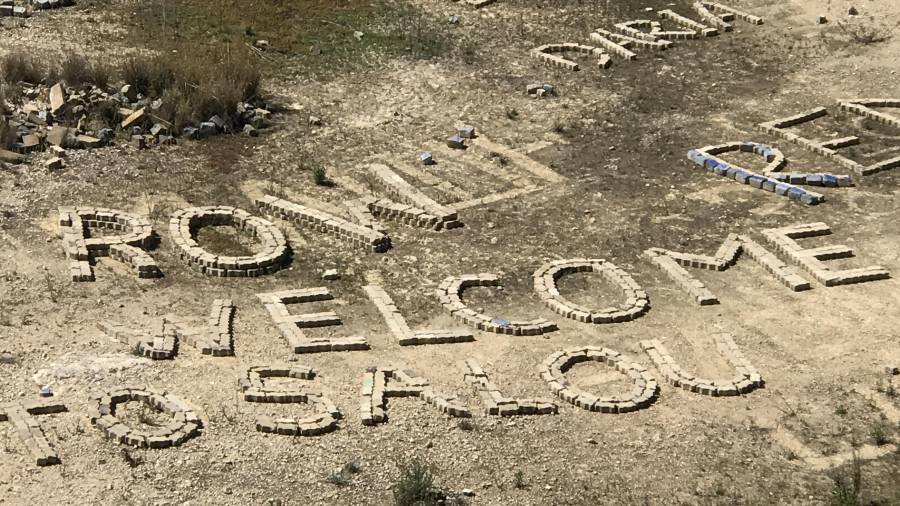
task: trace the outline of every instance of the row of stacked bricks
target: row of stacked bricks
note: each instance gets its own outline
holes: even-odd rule
[[[601,259],[574,259],[545,263],[533,275],[534,288],[541,299],[551,310],[565,317],[585,323],[605,324],[631,321],[645,314],[650,308],[648,294],[636,283],[632,277],[614,265]],[[622,308],[612,307],[597,311],[575,304],[561,296],[557,287],[558,280],[563,276],[581,272],[601,273],[605,279],[621,288],[626,299]]]
[[[762,377],[752,364],[746,358],[729,335],[723,334],[716,337],[716,346],[726,361],[734,367],[737,374],[734,378],[723,380],[710,380],[697,377],[688,373],[681,368],[659,340],[647,340],[640,343],[641,348],[646,352],[666,380],[671,386],[702,395],[719,397],[732,396],[747,393],[764,385]]]
[[[765,24],[763,18],[748,13],[720,3],[702,0],[699,3],[702,7],[708,11],[717,12],[720,19],[724,21],[730,21],[737,17],[750,24],[757,25]]]
[[[615,27],[620,31],[632,37],[644,40],[655,42],[662,40],[676,39],[687,40],[700,38],[701,34],[693,30],[679,31],[663,31],[659,22],[648,20],[633,20],[627,22],[615,24]],[[649,32],[642,31],[640,28],[650,28]]]
[[[211,276],[224,277],[255,277],[276,272],[281,269],[288,255],[288,246],[284,235],[271,222],[251,215],[246,211],[227,206],[211,206],[190,208],[176,211],[170,221],[170,233],[172,237],[174,251],[195,270]],[[262,243],[262,251],[252,256],[233,256],[215,255],[200,247],[196,240],[199,229],[206,226],[220,226],[229,225],[255,238]]]
[[[110,256],[132,267],[140,278],[154,278],[163,276],[155,261],[141,249],[154,248],[157,239],[148,220],[137,216],[105,208],[83,207],[60,207],[59,212],[59,224],[63,247],[67,257],[71,262],[70,268],[72,280],[78,282],[93,281],[94,277],[90,263],[92,258]],[[90,237],[90,229],[103,229],[127,233],[117,236]]]
[[[803,291],[811,289],[811,283],[797,274],[794,268],[788,265],[776,256],[748,237],[742,235],[737,237],[741,244],[741,248],[742,252],[762,266],[765,270],[774,276],[785,286],[794,291]]]
[[[736,234],[730,234],[719,248],[713,257],[679,252],[657,248],[651,248],[645,251],[645,255],[683,289],[687,292],[701,305],[711,305],[720,303],[718,298],[708,290],[703,282],[689,275],[683,267],[697,268],[716,271],[723,271],[736,262],[742,250],[741,244]]]
[[[458,219],[458,214],[456,210],[450,207],[439,204],[406,181],[385,164],[369,164],[369,171],[374,177],[376,183],[380,185],[390,198],[399,202],[422,210],[429,215],[435,216],[438,221],[432,226],[436,230],[457,228],[463,225]],[[378,206],[369,206],[374,212],[378,210]],[[391,211],[385,207],[386,212]]]
[[[386,234],[387,230],[382,225],[375,217],[368,205],[361,199],[353,199],[342,202],[345,208],[353,219],[361,226],[375,231],[382,234]]]
[[[839,102],[839,110],[855,113],[883,124],[896,127],[900,127],[900,119],[894,116],[870,108],[872,107],[883,107],[896,108],[900,107],[900,99],[880,99],[864,98],[844,101]]]
[[[693,5],[694,10],[695,10],[704,22],[714,26],[724,32],[729,32],[733,31],[733,26],[730,22],[735,19],[735,15],[729,13],[717,14],[713,13],[711,9],[706,6],[704,2],[696,1]]]
[[[235,312],[235,307],[233,301],[229,299],[215,299],[212,304],[206,327],[196,328],[188,328],[184,325],[176,325],[177,335],[183,342],[200,350],[202,354],[219,357],[234,355],[233,342],[233,323]]]
[[[468,409],[436,394],[430,387],[428,381],[420,377],[416,377],[399,369],[378,367],[366,372],[361,390],[360,415],[363,424],[369,426],[387,422],[387,398],[417,397],[434,406],[442,412],[454,417],[468,417],[472,415]],[[390,380],[392,385],[387,385]]]
[[[153,360],[164,360],[174,358],[178,350],[178,329],[176,325],[163,317],[154,321],[147,330],[134,329],[124,325],[109,321],[101,321],[97,323],[98,329],[117,340],[127,345],[137,354]]]
[[[798,201],[808,205],[815,205],[824,201],[824,195],[804,189],[776,179],[747,170],[739,166],[730,164],[715,156],[716,154],[733,150],[737,145],[742,152],[755,152],[761,155],[768,146],[752,143],[731,143],[715,146],[709,146],[688,152],[688,158],[695,163],[703,167],[709,172],[728,178],[755,188],[773,192],[781,196],[786,196],[792,200]]]
[[[423,209],[384,198],[379,198],[369,195],[364,196],[359,199],[372,214],[380,218],[396,221],[415,227],[439,230],[444,227],[439,218],[427,212]]]
[[[383,288],[377,285],[367,285],[362,288],[382,315],[391,332],[395,337],[399,345],[403,346],[468,342],[474,341],[474,336],[469,332],[436,330],[420,331],[412,331],[406,319],[399,310],[390,296]]]
[[[764,132],[780,137],[805,149],[834,160],[846,168],[860,174],[867,174],[867,168],[861,164],[839,154],[837,150],[827,146],[829,142],[821,143],[810,140],[786,129],[801,124],[809,122],[828,115],[827,109],[823,107],[818,107],[807,112],[762,123],[758,125]]]
[[[324,287],[309,288],[259,294],[257,296],[265,306],[294,353],[311,353],[339,351],[368,350],[369,346],[367,340],[361,336],[334,338],[310,338],[303,332],[302,328],[316,328],[341,325],[342,321],[336,313],[329,311],[296,315],[290,313],[286,304],[299,304],[324,301],[333,299],[333,295]]]
[[[498,387],[490,381],[487,374],[474,359],[466,359],[463,364],[466,371],[464,378],[466,382],[472,385],[477,392],[485,407],[485,414],[497,416],[534,415],[555,414],[559,411],[557,405],[551,401],[542,399],[516,399],[503,396]]]
[[[607,68],[612,65],[612,61],[610,57],[603,48],[575,43],[561,43],[559,44],[545,44],[533,49],[530,54],[536,58],[549,65],[563,68],[574,71],[578,71],[580,67],[576,62],[559,56],[553,53],[571,52],[575,52],[598,57],[598,68]]]
[[[437,297],[442,305],[456,320],[480,330],[499,334],[529,336],[540,335],[558,330],[557,324],[543,319],[538,319],[527,321],[510,321],[497,319],[475,311],[466,306],[462,300],[462,294],[465,289],[472,287],[494,287],[499,286],[499,278],[492,274],[484,273],[480,274],[449,277],[440,283],[436,291]]]
[[[718,28],[711,28],[703,24],[681,15],[669,9],[664,10],[658,11],[658,16],[663,19],[667,19],[687,28],[699,35],[697,36],[688,38],[710,37],[719,35]]]
[[[122,388],[108,393],[95,399],[96,404],[89,408],[89,417],[91,422],[105,433],[108,439],[139,448],[164,448],[179,446],[191,438],[199,435],[203,425],[198,415],[182,401],[173,396],[140,389]],[[116,415],[117,406],[130,402],[140,402],[152,408],[172,416],[172,420],[169,424],[144,431],[136,430],[122,422]]]
[[[0,422],[11,422],[16,432],[34,458],[36,465],[41,467],[59,464],[60,460],[57,452],[50,445],[38,422],[30,415],[38,415],[60,413],[68,410],[63,404],[47,399],[34,399],[8,403],[0,404]]]
[[[239,379],[238,385],[246,402],[287,404],[298,403],[312,404],[319,408],[315,414],[300,419],[286,418],[275,418],[268,416],[259,416],[256,421],[256,430],[260,432],[297,436],[314,436],[324,434],[335,430],[342,415],[335,405],[326,397],[320,393],[301,389],[278,389],[268,388],[265,384],[265,378],[289,378],[299,380],[313,380],[318,373],[313,369],[299,366],[281,367],[255,366],[248,369],[246,376]]]
[[[324,233],[374,252],[384,252],[391,248],[390,238],[383,233],[351,222],[327,213],[272,196],[267,195],[256,200],[256,204],[263,213],[274,216],[302,227]]]
[[[843,245],[832,245],[809,249],[804,248],[795,241],[796,239],[829,235],[832,230],[824,223],[818,222],[787,227],[763,230],[762,234],[769,244],[773,246],[776,250],[807,270],[815,279],[826,286],[834,286],[865,282],[890,278],[890,272],[883,267],[878,265],[854,269],[835,271],[825,264],[822,260],[853,257],[852,249]]]
[[[618,352],[605,348],[588,346],[583,348],[561,351],[551,354],[539,367],[540,374],[552,392],[565,401],[586,410],[607,413],[626,413],[649,407],[658,398],[659,388],[657,380],[643,367],[638,364],[628,361]],[[624,399],[616,397],[599,397],[573,386],[564,378],[565,373],[576,364],[589,361],[603,363],[628,377],[635,384],[630,396]]]

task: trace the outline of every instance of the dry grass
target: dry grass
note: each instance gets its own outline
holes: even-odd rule
[[[45,77],[47,70],[34,58],[22,51],[12,51],[5,56],[0,63],[0,68],[2,72],[3,81],[12,84],[23,82],[34,84],[40,83]]]
[[[60,67],[59,72],[60,78],[66,82],[69,86],[81,86],[87,84],[94,85],[102,89],[106,89],[112,78],[113,70],[106,64],[99,62],[92,62],[87,60],[84,56],[77,54],[70,54],[63,61]]]

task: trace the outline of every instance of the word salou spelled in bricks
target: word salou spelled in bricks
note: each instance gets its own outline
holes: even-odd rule
[[[287,308],[287,304],[299,304],[333,300],[331,293],[325,287],[318,287],[257,294],[288,343],[293,352],[298,354],[336,351],[369,350],[369,345],[365,337],[315,338],[308,337],[301,329],[306,328],[316,328],[341,325],[342,321],[336,313],[330,311],[325,312],[295,315],[291,314]]]
[[[298,366],[284,367],[269,367],[257,366],[249,368],[245,377],[239,380],[239,386],[245,401],[257,403],[272,403],[287,404],[302,403],[316,405],[317,413],[300,419],[286,418],[273,418],[269,416],[259,416],[256,421],[256,430],[260,432],[294,436],[315,436],[327,433],[337,429],[338,421],[343,417],[331,400],[319,393],[302,388],[294,389],[274,389],[266,386],[265,378],[290,378],[298,380],[313,380],[318,373],[312,369]]]
[[[157,239],[148,220],[128,213],[111,209],[79,206],[74,208],[66,207],[59,208],[59,231],[65,253],[70,262],[70,271],[73,282],[95,281],[92,263],[98,257],[111,257],[132,267],[139,278],[153,278],[163,276],[155,261],[143,250],[155,247]],[[103,235],[96,237],[91,236],[91,229],[112,230],[126,232],[121,235]]]
[[[361,225],[356,224],[326,212],[314,209],[273,196],[267,195],[256,200],[256,204],[261,212],[274,216],[300,227],[312,229],[335,237],[370,251],[379,252],[384,252],[391,248],[390,238],[381,231]]]
[[[602,48],[574,43],[562,43],[560,44],[546,44],[533,49],[531,53],[532,56],[551,66],[560,67],[574,71],[580,70],[578,63],[558,55],[554,53],[575,52],[586,54],[598,58],[598,68],[608,68],[612,63],[611,58]]]
[[[363,287],[364,291],[382,315],[392,334],[400,346],[470,342],[476,340],[470,331],[436,330],[414,331],[410,328],[405,318],[394,303],[390,296],[380,285],[368,285]]]
[[[210,206],[189,208],[176,211],[170,220],[169,228],[175,252],[196,270],[210,276],[223,277],[256,277],[280,270],[288,254],[288,244],[283,234],[271,222],[251,215],[246,211],[226,206]],[[200,229],[207,226],[224,226],[234,226],[240,231],[258,239],[262,244],[262,251],[252,256],[229,256],[212,254],[198,244],[196,238]]]
[[[733,142],[690,150],[687,155],[690,160],[703,167],[709,172],[732,179],[755,188],[765,190],[811,206],[825,201],[824,195],[794,186],[798,184],[833,187],[847,187],[853,184],[850,176],[825,173],[778,173],[788,163],[781,151],[768,145],[752,142]],[[761,175],[734,164],[727,162],[715,155],[736,151],[752,153],[762,156],[768,164]]]
[[[695,393],[716,397],[733,396],[747,393],[764,386],[764,382],[760,374],[746,358],[735,343],[732,337],[727,334],[719,334],[715,339],[717,348],[727,362],[735,368],[737,374],[734,378],[721,380],[709,380],[696,377],[683,370],[659,340],[647,340],[640,343],[641,348],[645,351],[662,375],[671,386]]]
[[[602,259],[572,259],[549,262],[537,269],[533,276],[534,288],[544,303],[558,314],[580,322],[600,324],[615,323],[634,320],[645,314],[650,308],[648,295],[634,280],[630,275],[613,264]],[[579,306],[561,296],[556,284],[562,276],[579,272],[592,272],[601,274],[608,281],[619,286],[623,290],[626,300],[622,307],[613,307],[597,310]]]
[[[810,249],[804,248],[797,243],[795,239],[823,236],[832,234],[830,228],[824,223],[809,223],[780,228],[764,229],[762,234],[770,245],[806,270],[818,281],[826,286],[834,286],[865,282],[890,278],[890,273],[880,265],[844,270],[833,270],[823,262],[828,260],[854,257],[853,249],[843,245],[828,245]]]
[[[13,425],[15,432],[28,449],[34,459],[37,466],[48,466],[60,463],[58,453],[53,449],[34,416],[58,413],[67,411],[67,407],[60,402],[45,398],[5,403],[0,403],[0,422],[8,421]]]
[[[571,349],[554,353],[544,360],[539,368],[540,375],[549,386],[552,392],[565,401],[586,410],[604,413],[628,413],[649,407],[658,398],[659,388],[657,380],[641,365],[627,361],[619,352],[606,348],[588,346],[583,348]],[[575,365],[588,361],[603,363],[630,378],[634,385],[631,395],[623,400],[613,396],[601,397],[591,394],[571,385],[564,374]]]
[[[837,139],[819,140],[808,139],[788,129],[828,116],[828,110],[824,107],[818,107],[807,112],[758,124],[759,128],[768,133],[781,137],[810,151],[826,157],[861,175],[871,175],[895,168],[900,167],[900,155],[865,166],[840,154],[837,150],[843,148],[859,144],[861,138],[854,136]],[[889,115],[877,111],[873,111],[868,107],[897,107],[900,101],[896,99],[853,99],[840,102],[839,106],[841,110],[863,116],[888,125],[898,126],[900,120]]]
[[[109,440],[138,448],[158,449],[179,446],[194,437],[199,436],[204,424],[194,410],[183,401],[171,394],[159,393],[150,390],[129,388],[119,388],[94,399],[95,404],[90,407],[88,413],[91,423],[104,432]],[[117,416],[117,407],[128,402],[139,402],[157,411],[170,415],[173,419],[168,425],[143,430],[137,430],[122,422]]]
[[[451,276],[442,281],[436,291],[437,296],[443,307],[456,319],[479,330],[501,334],[524,336],[540,335],[558,330],[557,324],[541,318],[528,321],[512,321],[482,314],[471,309],[462,301],[462,294],[465,289],[472,287],[500,287],[498,276],[491,274],[483,273],[473,275]]]
[[[684,267],[698,268],[715,271],[724,271],[736,263],[741,253],[746,252],[748,256],[760,265],[783,285],[794,291],[803,291],[811,288],[809,282],[799,276],[793,268],[788,266],[774,255],[745,235],[729,234],[714,256],[709,256],[672,251],[659,248],[651,248],[645,251],[645,255],[682,289],[688,293],[699,305],[711,305],[719,303],[719,299],[702,282],[691,275]]]
[[[112,321],[102,321],[98,323],[98,328],[108,335],[132,348],[136,353],[154,360],[174,359],[179,350],[179,344],[183,342],[200,350],[203,355],[220,356],[234,356],[233,323],[235,307],[231,300],[215,299],[212,304],[206,327],[191,326],[174,315],[167,315],[157,320],[147,329],[135,329]]]
[[[541,415],[558,413],[558,406],[551,401],[542,399],[516,399],[503,396],[495,384],[491,382],[487,374],[474,359],[468,359],[463,362],[463,366],[466,371],[464,378],[466,382],[471,384],[478,393],[485,408],[485,415],[496,416]]]
[[[455,399],[440,396],[429,386],[429,382],[423,378],[414,376],[410,373],[394,368],[378,367],[365,374],[361,391],[360,416],[363,424],[369,426],[387,422],[387,399],[399,397],[417,397],[436,408],[443,413],[453,417],[470,417],[471,414],[467,407],[451,402]]]
[[[369,172],[374,178],[374,182],[382,187],[389,197],[400,202],[421,210],[437,218],[437,222],[431,227],[437,230],[457,228],[461,226],[456,209],[437,203],[408,182],[386,165],[377,163],[368,165]],[[376,215],[383,212],[390,213],[390,209],[386,208],[382,211],[377,207],[369,206]]]

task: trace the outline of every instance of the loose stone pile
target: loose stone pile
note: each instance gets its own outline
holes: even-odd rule
[[[731,396],[748,393],[764,386],[764,381],[758,372],[742,353],[730,335],[721,334],[716,337],[716,346],[722,355],[735,369],[738,375],[733,378],[721,380],[709,380],[696,377],[688,373],[681,368],[660,341],[656,340],[641,341],[640,346],[648,355],[662,375],[671,386],[695,393],[716,397]]]
[[[15,432],[34,458],[37,466],[47,466],[59,464],[60,460],[57,452],[51,446],[39,424],[33,416],[40,415],[67,412],[66,406],[59,402],[46,398],[36,399],[0,404],[0,422],[8,421],[12,423]]]
[[[560,44],[546,44],[533,49],[531,53],[532,56],[551,66],[561,67],[569,70],[576,71],[580,70],[578,63],[560,56],[554,53],[575,52],[586,54],[598,58],[598,68],[609,68],[612,64],[612,59],[602,48],[574,43],[562,43]]]
[[[787,129],[827,116],[829,111],[824,107],[818,107],[807,112],[762,123],[757,126],[763,131],[781,137],[808,150],[826,157],[861,175],[870,175],[895,168],[900,167],[900,156],[880,161],[868,166],[863,165],[838,153],[837,149],[858,144],[860,140],[857,136],[821,141],[811,140]],[[900,125],[900,119],[880,112],[869,109],[869,107],[897,107],[900,101],[896,99],[853,99],[840,102],[839,106],[841,110],[861,115],[882,123],[894,126]]]
[[[193,409],[177,397],[164,393],[158,393],[148,390],[128,388],[121,388],[94,399],[96,405],[89,408],[90,422],[103,431],[110,440],[138,448],[165,448],[181,445],[190,439],[200,435],[203,423]],[[171,415],[173,419],[168,425],[144,431],[137,430],[121,422],[116,415],[117,406],[130,402],[140,402],[156,410]]]
[[[368,285],[363,287],[364,291],[382,315],[392,334],[400,346],[470,342],[475,340],[471,332],[440,330],[412,331],[405,318],[398,309],[389,295],[383,288],[377,285]]]
[[[14,105],[7,119],[17,138],[10,148],[19,153],[49,150],[58,157],[64,157],[67,149],[87,149],[98,148],[113,143],[118,136],[127,138],[133,146],[140,148],[156,145],[175,144],[178,136],[190,139],[200,139],[237,130],[249,135],[258,135],[257,129],[269,126],[271,113],[261,104],[239,103],[231,120],[227,121],[216,115],[196,126],[189,126],[179,131],[157,115],[164,104],[161,98],[155,99],[141,95],[134,86],[126,84],[118,88],[103,88],[91,85],[70,86],[62,81],[50,86],[19,83],[24,103]],[[122,120],[113,126],[101,119],[110,109]],[[0,5],[0,15],[8,8],[14,8],[7,5]],[[39,0],[45,5],[49,0]]]
[[[289,312],[286,304],[298,304],[330,300],[334,298],[326,288],[320,287],[257,294],[258,299],[263,303],[294,353],[311,353],[335,351],[368,350],[369,345],[365,337],[360,336],[336,338],[310,338],[301,330],[305,328],[314,328],[341,325],[342,321],[336,313],[330,311],[326,312],[294,315]]]
[[[427,380],[395,368],[378,367],[366,373],[363,380],[363,386],[361,391],[360,414],[363,424],[369,426],[387,422],[387,399],[399,397],[417,397],[436,408],[443,413],[453,417],[470,417],[471,414],[467,407],[451,402],[455,399],[443,397],[434,392]]]
[[[781,151],[764,144],[752,142],[734,142],[689,150],[688,159],[705,168],[709,172],[735,180],[743,184],[747,184],[754,188],[766,190],[808,205],[815,205],[825,200],[824,195],[795,186],[795,184],[804,184],[833,187],[847,187],[853,184],[850,176],[821,173],[811,174],[789,173],[777,173],[786,165],[787,161]],[[715,155],[736,151],[753,153],[764,157],[768,164],[761,175],[730,163],[726,162]]]
[[[288,244],[283,234],[271,222],[251,215],[243,210],[227,206],[208,206],[177,210],[170,220],[169,226],[174,251],[195,270],[210,276],[225,277],[255,277],[276,272],[282,268],[288,254]],[[196,240],[198,231],[204,226],[232,226],[245,233],[257,238],[262,244],[262,251],[252,256],[229,256],[212,254],[201,247]]]
[[[256,204],[261,212],[272,215],[301,227],[311,228],[319,232],[328,234],[342,240],[375,252],[384,252],[391,248],[390,238],[381,232],[365,226],[356,224],[328,213],[303,206],[274,196],[267,195],[256,200]]]
[[[770,245],[806,270],[818,281],[826,286],[836,286],[890,278],[890,272],[880,266],[871,266],[862,268],[834,271],[822,261],[826,260],[854,257],[853,249],[843,245],[830,245],[809,249],[805,249],[797,243],[794,239],[823,236],[831,234],[831,230],[825,223],[817,222],[763,230],[762,234]]]
[[[535,290],[546,305],[555,312],[565,317],[586,323],[604,324],[631,321],[645,314],[650,308],[648,295],[634,280],[630,275],[613,264],[602,259],[572,259],[549,262],[538,268],[533,276]],[[557,282],[562,276],[579,272],[589,272],[600,273],[608,281],[621,287],[626,299],[624,306],[595,310],[577,305],[562,297],[557,287]]]
[[[551,401],[542,399],[516,399],[504,397],[495,384],[490,381],[487,374],[474,359],[466,359],[463,364],[466,371],[464,378],[466,382],[471,384],[478,393],[485,407],[485,414],[495,416],[539,415],[559,413],[557,405]]]
[[[409,216],[410,223],[421,223],[436,230],[456,228],[462,226],[456,210],[450,207],[439,204],[406,181],[389,167],[383,164],[370,164],[369,172],[390,198],[412,207],[407,208],[378,205],[374,202],[367,201],[367,205],[374,214],[384,214],[390,217]],[[436,221],[431,221],[432,215]]]
[[[583,348],[579,348],[556,352],[543,361],[539,369],[540,375],[548,384],[552,392],[565,401],[586,410],[607,413],[628,413],[649,407],[658,398],[659,388],[657,380],[641,365],[627,361],[619,352],[606,348],[588,346]],[[564,374],[575,365],[586,361],[593,361],[603,363],[628,377],[635,384],[631,395],[624,399],[613,396],[601,397],[588,393],[570,384]]]
[[[442,305],[455,319],[482,331],[508,335],[527,336],[540,335],[558,330],[557,324],[543,319],[538,319],[527,321],[513,321],[492,317],[476,312],[465,305],[462,300],[462,294],[465,289],[472,287],[494,287],[499,286],[499,279],[496,275],[483,273],[474,275],[450,276],[440,283],[436,291],[438,299]]]
[[[719,299],[702,282],[691,275],[684,267],[689,267],[717,271],[723,271],[734,265],[743,251],[782,284],[795,292],[811,289],[810,283],[798,275],[795,270],[747,236],[733,234],[729,234],[713,257],[679,252],[657,248],[651,248],[645,251],[645,255],[682,289],[688,293],[700,305],[719,304]]]
[[[157,239],[148,220],[110,208],[73,207],[59,207],[59,231],[65,253],[70,262],[70,271],[73,282],[95,281],[91,262],[100,257],[112,257],[132,267],[140,278],[153,278],[163,276],[155,261],[143,249],[150,249],[156,245]],[[122,235],[91,237],[91,229],[102,229],[128,232]]]
[[[286,418],[274,418],[267,416],[259,416],[256,421],[256,430],[260,432],[296,436],[316,436],[336,430],[342,415],[335,405],[326,397],[319,393],[300,388],[296,389],[272,389],[265,385],[265,378],[292,378],[300,380],[313,380],[318,373],[312,369],[298,366],[280,367],[257,366],[248,369],[246,376],[238,381],[245,401],[259,403],[304,403],[316,405],[319,410],[314,414],[300,419]]]

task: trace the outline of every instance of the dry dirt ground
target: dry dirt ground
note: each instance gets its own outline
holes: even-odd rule
[[[831,161],[758,131],[756,124],[855,97],[900,97],[900,35],[872,45],[855,44],[837,25],[852,4],[843,0],[746,0],[734,4],[766,19],[761,27],[737,21],[735,33],[693,42],[598,71],[585,57],[580,73],[548,68],[529,57],[529,49],[545,43],[587,42],[591,29],[654,15],[643,8],[668,8],[669,2],[580,2],[504,0],[477,10],[456,1],[416,0],[415,4],[440,20],[461,16],[451,33],[474,41],[478,58],[399,59],[319,81],[282,67],[264,82],[264,92],[280,109],[275,127],[255,140],[231,136],[143,151],[123,146],[71,153],[64,171],[50,174],[37,162],[0,173],[1,337],[0,402],[29,399],[48,383],[69,412],[37,417],[62,464],[38,468],[10,423],[0,423],[0,504],[391,504],[399,467],[416,457],[435,466],[435,484],[457,494],[469,488],[468,504],[830,504],[835,474],[847,477],[854,450],[862,457],[863,501],[900,505],[899,400],[886,386],[885,366],[900,364],[900,206],[900,168],[858,179],[854,188],[824,189],[826,203],[810,207],[709,174],[685,159],[688,149],[739,139],[766,142],[782,148],[795,170],[845,171]],[[289,269],[255,279],[217,279],[192,272],[172,251],[167,228],[171,211],[192,205],[231,205],[255,212],[252,199],[268,191],[329,211],[367,187],[365,165],[375,159],[414,164],[423,149],[433,150],[439,162],[414,183],[448,204],[524,187],[527,194],[459,211],[465,227],[437,233],[386,221],[394,246],[387,254],[366,253],[320,234],[279,222],[294,249]],[[858,256],[835,262],[839,267],[883,266],[895,275],[885,280],[792,293],[748,260],[723,273],[692,271],[722,300],[720,305],[699,307],[642,254],[649,246],[699,253],[713,252],[729,232],[758,236],[762,228],[820,221],[832,226],[832,237],[803,240],[804,245],[848,244]],[[98,261],[96,282],[72,284],[54,220],[58,205],[102,205],[149,216],[163,243],[152,253],[166,277],[140,281],[114,260]],[[536,369],[553,351],[586,345],[611,347],[643,365],[663,383],[657,403],[633,413],[616,415],[587,412],[553,396]],[[531,273],[548,259],[603,258],[628,271],[650,295],[650,313],[632,322],[595,326],[567,320],[544,308],[531,286]],[[561,330],[543,336],[523,337],[476,332],[472,343],[399,347],[361,287],[381,283],[415,328],[458,328],[433,293],[446,276],[482,272],[500,274],[504,290],[482,288],[466,291],[466,301],[494,316],[554,319]],[[205,424],[203,434],[174,449],[137,451],[107,440],[87,419],[89,400],[123,384],[174,393],[196,408]],[[39,14],[20,25],[2,22],[0,53],[21,48],[53,59],[75,49],[112,58],[131,50],[126,3],[82,1],[78,6]],[[309,411],[304,405],[264,406],[242,401],[236,381],[251,366],[289,363],[314,367],[321,373],[315,381],[344,414],[337,431],[313,438],[260,434],[253,425],[256,414],[294,415]],[[143,360],[95,328],[105,318],[137,326],[170,312],[200,321],[214,298],[232,298],[237,306],[234,357],[210,358],[185,344],[173,361]],[[255,293],[327,285],[344,324],[320,335],[366,335],[372,350],[293,355]],[[726,377],[733,373],[712,342],[717,332],[728,332],[765,379],[766,387],[738,397],[708,397],[672,388],[637,345],[644,339],[661,339],[684,368],[699,376]],[[388,424],[363,427],[358,408],[363,375],[372,366],[408,367],[474,410],[470,425],[442,414],[417,399],[392,399]],[[475,357],[507,396],[555,398],[559,415],[486,417],[458,362]],[[875,140],[852,153],[864,162],[898,156],[900,132],[845,117],[810,135],[859,134]],[[512,158],[441,149],[443,139],[461,124],[472,124],[486,137],[562,177],[555,179]],[[580,273],[559,283],[570,299],[596,308],[619,302],[615,291],[599,278]],[[571,370],[570,381],[599,395],[628,391],[624,378],[589,364]],[[900,8],[894,0],[860,0],[855,7],[883,22],[900,22]],[[334,187],[315,186],[301,163],[324,162]],[[529,82],[553,83],[559,96],[536,100],[524,93]],[[331,483],[327,476],[350,461],[362,467],[346,484]],[[342,272],[339,282],[320,279],[329,267]],[[689,1],[669,7],[692,16]],[[876,425],[887,439],[874,442]]]

